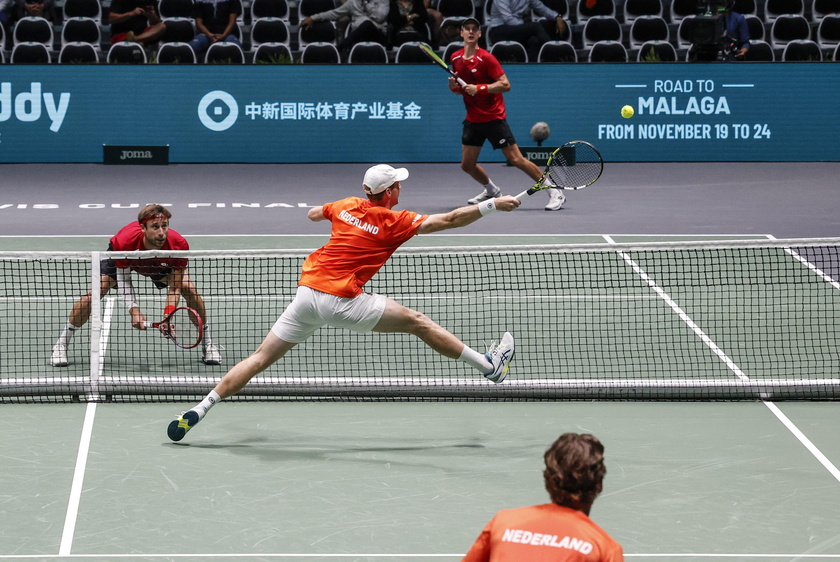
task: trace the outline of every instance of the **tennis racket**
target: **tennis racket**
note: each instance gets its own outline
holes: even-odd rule
[[[170,340],[177,346],[184,349],[191,349],[199,345],[203,338],[203,323],[201,318],[194,309],[187,307],[178,307],[161,321],[152,323],[146,322],[146,328],[157,328],[162,333],[164,337]]]
[[[431,60],[442,68],[458,81],[461,86],[466,86],[467,84],[464,80],[457,76],[455,72],[451,70],[447,64],[442,60],[432,48],[431,46],[423,42],[419,42],[419,47]]]
[[[515,197],[521,201],[539,191],[556,187],[560,189],[576,190],[581,189],[593,184],[601,176],[603,169],[603,160],[598,150],[590,143],[583,141],[570,141],[556,149],[549,157],[543,174],[539,181],[532,187]]]

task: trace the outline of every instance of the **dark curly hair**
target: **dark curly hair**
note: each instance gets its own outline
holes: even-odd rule
[[[553,503],[578,510],[588,514],[595,499],[603,488],[603,479],[606,473],[604,462],[604,447],[594,435],[588,434],[564,433],[547,450],[544,457],[546,467],[544,473],[545,486]]]

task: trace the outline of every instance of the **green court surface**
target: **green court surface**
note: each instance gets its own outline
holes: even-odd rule
[[[621,543],[629,560],[786,561],[840,559],[840,443],[836,438],[840,409],[836,402],[768,402],[558,401],[532,402],[227,402],[219,405],[180,443],[171,443],[164,432],[169,421],[192,403],[1,405],[3,436],[0,459],[4,477],[0,493],[0,562],[7,560],[244,560],[356,560],[360,561],[459,560],[496,510],[548,501],[542,480],[542,453],[559,434],[569,431],[594,433],[606,446],[607,479],[591,516]],[[193,248],[315,248],[326,237],[190,237]],[[0,250],[102,250],[105,242],[97,236],[61,239],[0,237]],[[143,360],[121,355],[120,373],[142,373],[152,356],[162,360],[171,350],[157,339],[146,344]],[[765,325],[748,327],[747,345],[774,346],[766,333],[785,331],[793,340],[800,326]],[[506,237],[505,244],[604,243],[605,237]],[[453,236],[415,239],[416,246],[473,245],[478,239]],[[638,354],[654,348],[655,331],[640,328],[640,334],[626,341]],[[574,364],[576,370],[604,368],[600,363],[577,365],[574,357],[550,357],[550,370]],[[250,351],[245,344],[231,347],[227,367]],[[735,314],[712,306],[703,312],[688,310],[690,316]],[[649,237],[611,236],[614,242],[648,241]],[[522,337],[521,361],[529,359],[529,337]],[[739,341],[725,342],[737,363]],[[0,352],[0,365],[13,360],[14,353]],[[686,351],[666,348],[657,351],[665,356]],[[394,349],[383,344],[382,356],[394,355]],[[206,372],[220,377],[226,366]],[[710,351],[697,341],[698,355]],[[113,337],[119,339],[123,327],[115,326]],[[259,341],[257,332],[245,343]],[[563,305],[574,311],[574,300]],[[679,287],[667,288],[678,297]]]

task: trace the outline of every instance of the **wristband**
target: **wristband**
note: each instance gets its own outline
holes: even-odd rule
[[[488,93],[488,85],[486,84],[482,84],[477,87],[478,91],[484,93]]]
[[[163,316],[166,317],[168,316],[175,311],[176,307],[171,305],[165,307],[163,312]]]
[[[497,210],[495,202],[495,198],[488,199],[490,200],[483,201],[478,204],[478,207],[482,216],[495,212]]]

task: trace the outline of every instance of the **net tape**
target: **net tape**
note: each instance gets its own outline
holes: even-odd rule
[[[367,286],[425,314],[479,351],[509,329],[518,339],[509,379],[495,386],[465,364],[437,355],[412,335],[360,333],[325,327],[251,382],[235,399],[373,400],[734,399],[836,399],[840,394],[840,360],[838,353],[840,299],[838,239],[460,248],[408,248],[399,250]],[[128,256],[117,252],[0,253],[0,315],[0,401],[57,402],[78,400],[179,401],[202,398],[228,369],[255,349],[293,296],[306,250],[143,252],[143,256],[188,256],[188,270],[208,309],[208,330],[223,349],[222,366],[204,365],[201,348],[180,350],[153,331],[134,330],[122,299],[114,289],[101,300],[94,298],[92,321],[77,331],[68,350],[69,367],[51,367],[49,355],[75,301],[98,283],[100,258]],[[166,291],[133,273],[133,283],[147,320],[161,319]]]

